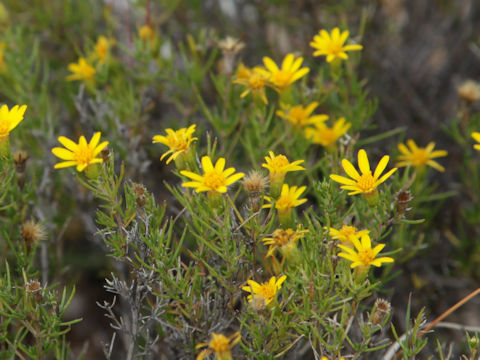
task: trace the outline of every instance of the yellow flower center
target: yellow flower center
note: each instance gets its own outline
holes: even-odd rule
[[[276,286],[270,286],[269,282],[265,284],[261,284],[256,295],[262,296],[266,301],[267,303],[271,301],[275,296],[276,292]]]
[[[271,161],[270,166],[275,170],[273,171],[278,171],[282,169],[284,167],[290,164],[286,156],[282,155],[277,155],[279,156],[275,156]]]
[[[228,338],[221,334],[212,334],[212,338],[210,342],[209,343],[209,347],[213,350],[218,353],[223,353],[228,352],[230,351],[230,347]]]
[[[375,189],[375,181],[372,175],[371,171],[367,172],[369,173],[363,174],[362,174],[360,178],[357,181],[357,186],[363,190],[365,192],[369,192]]]
[[[252,74],[248,79],[249,85],[252,89],[260,89],[264,88],[266,83],[266,79],[260,75],[256,74]]]
[[[222,172],[216,171],[218,170],[213,169],[213,170],[209,172],[204,174],[203,179],[204,185],[205,185],[213,190],[215,190],[219,188],[220,187],[225,185],[225,178]]]
[[[347,239],[354,235],[356,231],[356,228],[352,226],[344,225],[340,231],[341,234]]]
[[[172,149],[176,151],[183,150],[187,150],[189,146],[189,143],[184,134],[178,134],[178,132],[175,134],[171,134],[167,135],[167,137],[169,144],[168,146]]]
[[[328,128],[324,128],[320,134],[321,143],[326,146],[334,144],[337,138],[333,130],[333,129]]]
[[[93,149],[87,146],[85,146],[79,145],[78,149],[74,152],[75,159],[78,163],[82,164],[86,164],[90,163],[93,158],[94,160],[94,156]]]
[[[272,75],[272,77],[271,82],[280,87],[285,87],[289,85],[293,74],[291,72],[283,71],[285,70],[280,70],[280,71]]]
[[[341,52],[343,47],[341,42],[330,42],[328,48],[328,53],[335,55],[336,55]]]
[[[420,148],[411,153],[411,161],[414,166],[419,166],[426,165],[430,158],[429,153],[422,148]]]
[[[358,252],[358,257],[359,261],[363,263],[365,265],[371,265],[371,263],[374,259],[375,257],[373,253],[372,249],[364,249]]]
[[[289,113],[289,117],[292,123],[300,125],[306,120],[307,116],[305,110],[298,106],[291,108]]]
[[[286,197],[281,197],[281,198],[277,200],[276,207],[279,212],[286,212],[291,209],[294,205],[293,203],[294,199],[293,198],[289,196],[284,196]]]

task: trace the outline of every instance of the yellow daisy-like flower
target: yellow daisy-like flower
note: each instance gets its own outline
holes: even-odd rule
[[[356,227],[348,225],[343,225],[341,229],[339,230],[329,227],[329,235],[334,239],[336,239],[346,245],[353,245],[353,238],[357,239],[364,235],[368,235],[370,230],[360,230],[358,231]]]
[[[11,109],[9,110],[7,105],[2,105],[0,109],[0,138],[8,136],[11,131],[23,120],[25,112],[27,108],[27,105],[21,105],[23,106],[16,105]]]
[[[289,228],[287,229],[277,229],[273,232],[272,237],[268,237],[263,239],[262,241],[264,245],[270,245],[266,255],[266,257],[272,256],[275,250],[278,249],[284,254],[287,254],[296,248],[296,244],[298,240],[304,237],[304,234],[309,230],[294,230]]]
[[[305,170],[305,167],[300,166],[305,160],[298,160],[291,163],[289,161],[285,155],[276,155],[271,151],[269,151],[269,156],[265,157],[266,164],[265,162],[261,166],[269,170],[270,174],[271,181],[274,182],[274,178],[280,176],[283,178],[287,172]]]
[[[305,129],[305,137],[310,140],[315,144],[319,144],[325,147],[330,148],[334,147],[338,139],[344,135],[348,130],[351,126],[351,123],[345,122],[345,118],[341,117],[343,118],[338,119],[331,128],[322,122],[318,122],[314,124],[315,128],[309,127]]]
[[[320,30],[319,34],[314,36],[313,40],[310,44],[310,46],[317,50],[313,52],[313,56],[326,56],[326,60],[330,63],[336,59],[348,59],[347,51],[355,51],[362,50],[362,45],[354,44],[348,45],[344,45],[349,35],[349,31],[346,30],[340,33],[339,27],[335,27],[330,34],[325,30]]]
[[[68,68],[73,74],[66,76],[67,81],[72,81],[79,80],[83,81],[92,82],[96,73],[96,71],[93,67],[88,64],[84,58],[80,58],[78,63],[69,63]]]
[[[426,165],[430,166],[442,172],[446,169],[438,163],[431,159],[447,156],[448,152],[444,150],[439,150],[433,151],[435,144],[434,142],[430,142],[426,148],[418,147],[412,139],[408,139],[407,142],[407,146],[402,143],[398,144],[398,149],[402,154],[397,157],[398,160],[400,160],[396,165],[397,167],[412,166],[416,167],[418,169],[423,169]]]
[[[228,337],[224,336],[223,334],[219,334],[212,332],[211,340],[207,343],[201,343],[196,346],[196,350],[204,347],[208,347],[208,349],[204,349],[197,355],[196,360],[203,360],[207,356],[214,353],[217,360],[232,360],[231,349],[237,344],[241,341],[241,336],[240,332],[236,332]]]
[[[472,132],[471,136],[475,139],[474,140],[478,142],[479,143],[480,143],[480,132]],[[474,144],[473,148],[480,151],[480,144],[475,144]]]
[[[244,176],[244,173],[238,173],[234,174],[235,168],[232,167],[224,170],[225,164],[225,158],[219,158],[214,167],[209,156],[203,156],[201,160],[202,166],[204,173],[203,175],[196,174],[192,172],[184,170],[179,173],[195,181],[185,182],[181,186],[195,188],[196,192],[212,191],[213,192],[223,193],[227,192],[227,187],[240,179]]]
[[[147,41],[148,40],[153,41],[155,37],[155,33],[152,27],[146,24],[141,27],[138,32],[140,37],[143,41]]]
[[[311,70],[306,67],[300,68],[303,61],[302,57],[295,59],[294,55],[290,53],[284,59],[280,69],[272,59],[268,57],[264,57],[263,60],[266,69],[259,68],[257,71],[265,75],[277,91],[282,91],[289,87],[294,82],[307,74]]]
[[[246,86],[248,88],[239,96],[242,98],[246,97],[250,93],[260,98],[265,104],[269,104],[265,93],[265,87],[267,83],[267,79],[266,75],[258,71],[258,68],[250,69],[247,68],[242,64],[238,67],[236,79],[235,78],[234,83]]]
[[[280,215],[289,212],[293,208],[298,206],[306,202],[307,200],[306,198],[300,199],[299,198],[306,188],[306,186],[299,187],[295,186],[289,187],[289,184],[283,184],[281,192],[279,199],[275,202],[271,197],[265,196],[263,197],[268,201],[272,203],[266,204],[262,207],[267,208],[272,207],[272,204],[275,203],[275,207]]]
[[[281,104],[283,110],[277,110],[276,113],[278,116],[288,121],[294,125],[294,126],[303,127],[310,124],[320,123],[328,119],[328,115],[323,114],[311,116],[312,112],[319,106],[318,102],[313,102],[305,107],[298,105],[291,107],[289,105]]]
[[[166,136],[158,135],[154,135],[152,143],[161,143],[168,146],[170,149],[161,156],[160,160],[162,160],[168,155],[170,155],[166,162],[167,165],[173,160],[174,160],[181,154],[189,150],[190,146],[193,141],[198,140],[198,138],[192,136],[195,131],[196,126],[195,124],[186,128],[182,128],[175,131],[170,128],[165,130],[167,134]]]
[[[99,37],[94,47],[96,56],[99,60],[100,63],[104,63],[106,62],[111,44],[109,40],[104,36],[99,36]]]
[[[101,133],[97,131],[92,137],[89,144],[86,139],[83,135],[81,135],[78,144],[63,136],[59,136],[58,140],[65,148],[56,147],[52,149],[52,153],[59,158],[66,161],[58,163],[54,166],[55,169],[64,168],[72,166],[76,166],[76,170],[80,172],[86,169],[89,165],[103,162],[103,158],[97,158],[101,151],[107,146],[109,142],[105,141],[99,144]]]
[[[277,293],[281,288],[282,283],[287,279],[286,275],[283,275],[277,280],[275,276],[271,277],[270,280],[264,283],[260,284],[251,279],[247,281],[248,286],[243,286],[242,289],[243,290],[251,293],[247,298],[249,302],[252,302],[258,304],[263,304],[263,306],[267,306],[274,300]]]
[[[390,263],[394,262],[394,259],[390,257],[384,257],[376,258],[379,253],[385,246],[385,244],[378,244],[372,250],[371,244],[371,240],[368,234],[363,234],[361,237],[361,241],[355,237],[352,238],[354,248],[341,244],[337,245],[340,248],[346,252],[341,252],[337,255],[351,261],[352,261],[351,268],[354,268],[360,266],[364,267],[368,267],[372,265],[379,267],[384,263]]]
[[[377,187],[392,175],[398,168],[393,168],[381,177],[380,176],[387,166],[389,159],[388,155],[383,156],[377,166],[373,175],[370,169],[369,161],[365,150],[360,149],[358,153],[358,164],[362,175],[359,174],[351,162],[346,159],[342,159],[342,165],[345,171],[352,179],[347,178],[336,174],[331,174],[330,178],[336,182],[343,184],[341,188],[351,191],[347,195],[365,194],[366,195],[372,194],[376,191]]]

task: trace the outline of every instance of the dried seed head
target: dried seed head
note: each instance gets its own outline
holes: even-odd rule
[[[110,152],[108,148],[104,148],[101,152],[101,157],[103,161],[103,162],[107,162],[109,158],[110,154]]]
[[[267,306],[265,297],[259,296],[253,296],[253,298],[251,302],[249,304],[251,307],[257,311],[261,311],[265,309],[266,309]]]
[[[387,317],[391,310],[391,305],[387,300],[379,298],[380,299],[377,299],[374,305],[374,311],[373,315],[371,319],[372,324],[377,325],[382,324],[386,317]]]
[[[46,238],[46,233],[43,225],[39,224],[32,220],[30,220],[23,223],[21,230],[21,236],[28,246],[30,246]]]
[[[466,103],[471,104],[479,100],[480,100],[480,85],[479,83],[472,80],[465,80],[457,89],[458,93],[461,99],[465,101]]]
[[[132,182],[132,188],[133,192],[136,196],[136,200],[137,206],[142,207],[146,204],[147,200],[147,199],[146,195],[147,191],[144,185],[138,183]]]
[[[41,290],[41,285],[39,281],[35,280],[29,280],[25,285],[25,289],[27,292],[28,293],[33,293],[37,292]]]
[[[14,163],[15,161],[16,171],[17,173],[24,172],[25,170],[25,164],[28,158],[28,153],[25,151],[21,150],[16,152],[13,154]]]
[[[409,190],[402,190],[395,195],[396,205],[396,209],[399,216],[403,216],[406,212],[410,210],[410,208],[408,208],[408,204],[413,198]]]
[[[235,54],[242,50],[245,46],[245,43],[240,40],[230,36],[227,36],[227,37],[219,41],[218,42],[218,46],[224,54],[228,53],[232,53]]]
[[[255,212],[259,211],[261,206],[261,201],[262,195],[268,183],[267,178],[259,171],[252,171],[243,179],[243,184],[245,188],[248,193],[250,204],[251,209]]]

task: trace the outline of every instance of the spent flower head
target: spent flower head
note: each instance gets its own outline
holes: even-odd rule
[[[80,136],[78,144],[71,140],[63,136],[59,136],[58,140],[65,148],[56,147],[52,149],[52,153],[59,158],[66,161],[58,163],[54,166],[55,169],[64,168],[72,166],[76,166],[76,170],[80,172],[84,170],[90,165],[103,162],[103,159],[97,157],[103,149],[110,143],[107,141],[100,143],[101,132],[96,132],[92,137],[89,144],[84,136]]]
[[[266,257],[272,256],[276,249],[279,249],[285,256],[294,249],[296,249],[296,244],[298,240],[304,237],[304,234],[309,231],[300,229],[294,230],[290,228],[286,229],[279,229],[274,230],[274,231],[271,237],[264,238],[262,241],[264,245],[269,245],[269,248],[267,252]]]
[[[231,349],[237,344],[241,341],[241,335],[238,331],[231,335],[232,336],[227,337],[222,334],[212,332],[211,338],[209,342],[205,343],[201,343],[196,346],[196,349],[207,347],[208,348],[203,350],[197,355],[196,360],[203,360],[207,356],[211,354],[215,354],[217,360],[232,360]]]
[[[313,56],[326,56],[326,60],[330,63],[336,59],[341,59],[345,60],[348,59],[347,51],[357,51],[363,49],[362,45],[355,44],[345,45],[345,41],[349,38],[349,31],[347,30],[340,32],[340,28],[336,27],[329,33],[323,29],[316,35],[314,37],[312,42],[310,42],[310,46],[316,49],[313,54]]]
[[[390,257],[381,257],[377,258],[377,256],[380,252],[385,246],[385,244],[378,244],[372,250],[370,237],[368,234],[364,234],[361,236],[361,240],[355,237],[352,238],[354,248],[342,244],[336,245],[340,248],[346,252],[341,252],[337,255],[351,261],[353,263],[349,266],[352,268],[359,267],[368,267],[372,265],[378,267],[379,267],[384,263],[390,263],[394,262],[394,259]]]
[[[319,106],[318,102],[313,102],[305,107],[301,105],[291,106],[287,104],[281,104],[282,110],[277,110],[276,115],[288,121],[295,126],[302,127],[312,124],[321,123],[328,119],[328,115],[320,114],[311,116],[312,112]]]
[[[344,135],[348,130],[351,126],[351,123],[346,122],[345,118],[342,117],[335,121],[334,125],[330,128],[323,122],[319,122],[315,123],[313,128],[309,127],[305,128],[305,137],[313,142],[312,143],[321,145],[329,149],[334,148],[338,139]]]
[[[383,156],[379,162],[372,176],[372,173],[367,155],[364,149],[360,149],[358,153],[358,165],[362,174],[361,176],[349,160],[345,159],[342,160],[342,165],[345,171],[351,178],[351,179],[331,173],[330,178],[336,182],[343,184],[340,188],[349,190],[349,195],[363,194],[368,196],[374,194],[376,191],[378,186],[391,176],[397,169],[395,167],[382,176],[380,176],[387,166],[389,159],[388,155]]]
[[[480,100],[480,84],[477,82],[473,80],[465,80],[457,89],[458,93],[461,99],[470,104],[474,103],[479,100]]]
[[[421,147],[418,147],[412,139],[407,140],[406,145],[402,143],[398,143],[398,148],[401,153],[397,158],[399,160],[396,165],[397,167],[412,166],[420,170],[425,168],[427,164],[428,165],[442,172],[446,169],[433,159],[441,157],[447,156],[447,151],[443,150],[437,150],[433,151],[435,144],[434,142],[430,142],[425,148]]]
[[[93,82],[96,71],[93,67],[89,65],[85,59],[82,57],[78,59],[78,63],[70,63],[68,66],[68,70],[74,74],[71,74],[66,77],[67,81],[73,81],[78,80],[88,82],[90,83]]]
[[[247,285],[242,287],[242,290],[246,291],[250,293],[247,298],[249,302],[257,305],[256,309],[259,310],[263,307],[258,305],[268,306],[275,298],[277,293],[281,288],[282,283],[286,280],[286,274],[277,279],[275,276],[271,277],[269,281],[260,284],[252,280],[247,280]]]
[[[200,175],[189,171],[184,170],[179,173],[193,180],[194,181],[184,182],[181,186],[194,188],[197,193],[205,191],[223,193],[227,192],[227,187],[240,179],[244,176],[244,173],[235,173],[235,168],[232,167],[224,170],[225,164],[225,158],[219,158],[214,166],[209,156],[203,156],[201,161],[204,174]]]
[[[192,136],[195,131],[196,126],[195,124],[186,128],[182,128],[176,131],[169,128],[165,130],[167,134],[166,136],[160,135],[154,135],[152,143],[161,143],[171,148],[161,156],[160,160],[163,160],[166,156],[170,155],[165,163],[169,164],[173,160],[175,160],[180,154],[184,153],[190,149],[190,146],[193,141],[198,140],[197,138]]]
[[[306,67],[301,68],[303,58],[299,56],[296,60],[293,54],[290,53],[285,56],[280,69],[272,59],[268,57],[264,57],[263,60],[266,69],[259,68],[257,71],[265,75],[276,90],[281,92],[289,87],[294,82],[307,74],[311,70]]]

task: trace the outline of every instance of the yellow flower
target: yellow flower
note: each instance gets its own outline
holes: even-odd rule
[[[349,35],[349,31],[346,30],[341,33],[338,27],[337,27],[332,30],[330,35],[326,30],[320,30],[319,34],[314,36],[313,40],[310,44],[310,46],[317,50],[313,52],[313,56],[326,56],[326,59],[329,63],[333,61],[337,58],[346,60],[348,58],[347,51],[357,51],[363,49],[362,45],[355,44],[351,45],[344,45]]]
[[[429,143],[426,148],[418,147],[412,139],[408,139],[407,142],[407,146],[402,143],[398,144],[398,148],[402,155],[399,155],[397,159],[401,160],[395,165],[399,167],[408,166],[413,166],[419,169],[423,169],[427,164],[441,172],[442,172],[446,169],[438,163],[432,159],[446,156],[448,153],[444,150],[440,150],[432,151],[435,145],[434,141]]]
[[[308,230],[294,230],[290,228],[286,229],[277,229],[273,232],[272,237],[263,238],[262,242],[266,245],[270,245],[266,255],[266,257],[272,256],[276,249],[280,249],[283,254],[287,254],[296,248],[296,242],[303,237]]]
[[[109,51],[111,45],[109,40],[104,36],[99,36],[97,42],[94,47],[95,51],[95,53],[100,62],[101,63],[105,63],[107,59]]]
[[[311,102],[308,106],[304,107],[302,105],[298,105],[291,107],[289,105],[281,104],[283,109],[284,110],[277,110],[276,113],[278,116],[288,121],[294,125],[301,127],[311,124],[318,123],[322,122],[328,119],[328,115],[321,114],[319,115],[310,116],[314,110],[319,106],[318,102]]]
[[[476,141],[479,143],[480,143],[480,132],[473,132],[471,135],[474,139]],[[475,144],[474,144],[473,148],[480,151],[480,144]]]
[[[140,38],[144,41],[148,40],[153,41],[155,37],[155,35],[154,31],[152,27],[146,24],[147,25],[143,25],[139,30],[139,34]]]
[[[269,104],[265,94],[265,87],[267,83],[267,77],[262,73],[258,71],[258,68],[250,69],[247,68],[241,64],[238,69],[236,78],[233,83],[244,85],[248,88],[239,96],[242,98],[246,97],[250,92],[255,96],[260,97],[265,104]]]
[[[227,191],[227,187],[240,179],[244,176],[244,173],[238,173],[234,174],[235,168],[232,167],[224,170],[225,164],[225,158],[219,158],[214,167],[209,156],[203,156],[201,160],[202,166],[204,173],[203,175],[196,174],[192,172],[183,170],[179,173],[195,181],[185,182],[181,186],[195,188],[195,192],[214,191],[212,192],[224,193]]]
[[[12,109],[9,110],[7,105],[2,105],[0,109],[0,138],[8,136],[11,131],[23,120],[25,112],[27,108],[27,105],[23,105],[19,107],[19,105],[15,105]]]
[[[370,167],[369,161],[365,151],[366,150],[360,149],[358,153],[358,164],[362,175],[360,175],[348,159],[342,159],[342,165],[345,171],[352,179],[341,176],[335,174],[331,174],[330,177],[334,181],[344,185],[341,186],[342,189],[350,190],[349,195],[363,194],[368,195],[376,192],[377,187],[393,174],[398,168],[394,168],[381,177],[380,176],[387,166],[389,159],[388,155],[383,156],[377,166],[373,176]]]
[[[351,126],[351,123],[345,123],[345,118],[342,117],[335,122],[332,128],[328,127],[325,123],[321,122],[314,124],[315,128],[309,127],[305,129],[305,137],[311,140],[315,144],[319,144],[325,147],[330,148],[334,147],[338,139],[344,135]]]
[[[79,80],[83,80],[88,82],[92,82],[94,78],[96,71],[93,67],[88,64],[84,58],[80,58],[78,63],[69,63],[68,68],[73,74],[67,76],[66,79],[69,81]]]
[[[166,129],[167,136],[157,135],[153,136],[153,143],[161,143],[168,146],[170,149],[161,156],[160,160],[163,160],[166,156],[170,154],[170,155],[166,162],[168,164],[173,160],[174,160],[181,154],[189,150],[190,146],[193,141],[198,140],[197,138],[192,136],[195,131],[195,124],[187,128],[182,128],[175,131],[171,129]]]
[[[257,304],[262,304],[266,306],[271,303],[274,299],[277,293],[281,288],[282,283],[286,280],[286,275],[283,275],[277,280],[275,276],[271,277],[270,280],[264,283],[260,284],[251,279],[247,281],[248,286],[243,286],[242,289],[243,290],[251,293],[247,298],[249,302],[253,302]]]
[[[269,151],[269,157],[265,157],[266,164],[265,162],[261,166],[269,170],[270,174],[270,178],[273,183],[276,177],[282,177],[282,182],[284,176],[287,172],[305,170],[305,167],[300,166],[305,160],[298,160],[291,163],[289,161],[285,155],[276,155],[271,151]]]
[[[378,244],[372,250],[371,244],[371,240],[368,234],[363,234],[361,237],[361,241],[355,237],[352,238],[354,248],[340,244],[336,245],[346,252],[341,252],[337,255],[351,261],[352,261],[351,268],[354,268],[358,266],[364,267],[368,267],[372,265],[379,267],[384,263],[391,263],[395,260],[390,257],[385,257],[375,258],[385,246],[385,244]]]
[[[306,198],[300,199],[299,198],[306,188],[306,185],[299,188],[296,186],[289,187],[289,184],[283,184],[280,196],[276,202],[270,197],[264,196],[266,200],[271,202],[271,204],[266,204],[262,207],[266,208],[270,208],[274,202],[275,202],[275,207],[279,214],[285,214],[293,208],[298,206],[306,202],[307,200]]]
[[[268,57],[264,57],[263,60],[266,69],[260,68],[257,71],[265,75],[277,91],[282,91],[289,87],[294,82],[308,73],[310,69],[306,67],[300,68],[303,61],[302,57],[295,59],[294,55],[290,53],[284,59],[280,69],[272,59]]]
[[[207,343],[201,343],[196,346],[196,350],[203,347],[207,347],[209,348],[201,351],[196,358],[196,360],[203,360],[207,356],[213,353],[215,353],[217,360],[232,360],[231,350],[233,346],[234,346],[241,341],[241,336],[240,332],[236,332],[227,338],[226,336],[212,332],[211,340]]]
[[[336,239],[342,242],[343,244],[348,245],[353,245],[353,238],[359,239],[362,235],[369,234],[369,230],[363,230],[357,231],[356,227],[347,225],[343,225],[341,229],[339,230],[332,228],[329,229],[329,235],[334,239]]]
[[[89,144],[86,139],[83,135],[81,135],[78,144],[67,138],[62,136],[57,139],[65,148],[56,147],[52,149],[52,153],[59,158],[66,161],[58,163],[54,166],[55,169],[64,168],[72,166],[76,166],[76,170],[80,172],[86,169],[89,165],[103,162],[102,158],[97,158],[101,151],[107,146],[109,142],[105,141],[99,144],[101,133],[97,131],[92,137]]]

